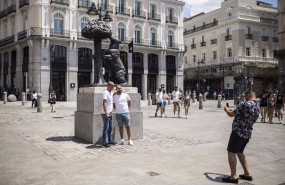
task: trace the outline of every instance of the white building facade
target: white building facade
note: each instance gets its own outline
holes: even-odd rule
[[[206,14],[202,13],[184,20],[184,41],[189,49],[184,58],[184,77],[185,87],[194,90],[199,90],[199,80],[200,82],[200,91],[224,91],[225,87],[224,81],[224,77],[233,75],[235,82],[234,88],[230,92],[231,96],[235,92],[241,92],[246,91],[245,80],[247,80],[250,73],[254,74],[254,79],[253,90],[259,93],[264,89],[277,88],[277,79],[278,63],[274,56],[274,51],[278,49],[278,21],[276,16],[277,12],[277,8],[269,4],[254,0],[226,0],[221,3],[221,8],[213,11]]]
[[[183,10],[184,2],[175,0],[11,0],[2,0],[0,4],[0,77],[1,86],[17,88],[25,92],[26,80],[28,88],[38,91],[43,95],[43,99],[47,99],[51,80],[53,88],[59,96],[58,100],[73,101],[77,99],[78,88],[93,82],[94,74],[92,55],[94,54],[93,42],[82,37],[81,30],[92,18],[87,12],[93,1],[97,8],[101,8],[103,15],[107,9],[113,20],[110,24],[114,36],[122,41],[120,48],[122,60],[127,71],[126,77],[129,85],[137,87],[142,96],[142,99],[146,99],[148,93],[154,93],[163,84],[169,93],[176,86],[183,88],[183,53],[184,49],[183,36]],[[128,53],[128,44],[132,39],[134,43],[134,53]],[[109,68],[108,64],[103,63],[106,72],[105,79],[109,81]],[[109,41],[103,41],[102,46],[103,50],[109,48]]]

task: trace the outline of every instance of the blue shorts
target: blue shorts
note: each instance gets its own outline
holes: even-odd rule
[[[166,102],[163,102],[161,106],[161,108],[165,108],[166,106]]]
[[[119,126],[125,126],[123,125],[127,126],[130,126],[130,117],[129,113],[124,113],[120,114],[116,114],[116,118]]]

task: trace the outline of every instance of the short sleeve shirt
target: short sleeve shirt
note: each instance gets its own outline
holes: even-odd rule
[[[163,99],[162,94],[164,93],[160,92],[156,92],[156,95],[159,102],[163,102]]]
[[[180,92],[178,91],[173,91],[172,94],[173,97],[174,95],[173,102],[178,102],[179,100]]]
[[[168,93],[164,93],[162,96],[163,98],[163,102],[166,102],[167,100],[167,98],[169,98],[167,94]]]
[[[241,102],[240,103],[234,110],[235,114],[235,117],[233,121],[232,127],[232,131],[233,131],[239,135],[241,137],[245,139],[250,139],[251,137],[252,132],[253,128],[253,124],[255,123],[259,116],[260,110],[256,101],[250,100],[249,101],[245,101]]]
[[[110,91],[106,90],[103,92],[102,101],[105,99],[106,101],[107,99],[106,104],[108,114],[112,112],[113,108],[113,92],[108,92]],[[105,114],[105,112],[103,106],[102,107],[101,113],[104,114]]]
[[[122,95],[114,95],[113,100],[116,106],[116,113],[118,114],[129,113],[128,102],[130,99],[129,95],[125,93],[120,94]]]

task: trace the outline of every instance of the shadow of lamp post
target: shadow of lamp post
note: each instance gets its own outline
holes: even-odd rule
[[[107,23],[113,21],[108,12],[107,10],[102,21],[102,16],[101,9],[100,7],[98,11],[95,5],[93,2],[87,13],[92,16],[99,15],[99,19],[92,19],[82,30],[82,36],[94,41],[94,53],[93,57],[94,61],[94,85],[96,84],[97,85],[104,84],[107,82],[105,82],[102,70],[102,40],[105,39],[110,38],[112,34],[111,28],[110,27]]]

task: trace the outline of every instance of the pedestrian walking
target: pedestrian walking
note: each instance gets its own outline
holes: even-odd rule
[[[122,93],[122,88],[119,84],[116,88],[117,91],[113,98],[113,106],[116,111],[116,119],[118,123],[119,127],[120,136],[121,140],[117,143],[120,145],[123,145],[124,143],[124,133],[123,129],[125,125],[126,128],[126,130],[128,137],[128,144],[132,146],[133,146],[133,142],[131,139],[130,120],[130,116],[129,111],[131,104],[131,100],[128,94],[126,93]]]
[[[163,91],[162,96],[163,100],[161,108],[162,110],[162,115],[164,119],[165,117],[165,112],[166,104],[168,103],[166,103],[169,98],[169,96],[167,94],[165,89],[163,89]]]
[[[114,83],[110,81],[109,80],[107,87],[107,88],[103,93],[102,102],[103,100],[103,105],[102,107],[101,114],[103,121],[104,126],[103,127],[102,140],[103,138],[103,146],[105,147],[109,147],[116,144],[113,140],[112,134],[113,126],[113,119],[112,115],[113,105],[113,93],[112,91],[114,87]],[[108,143],[107,141],[108,139]]]
[[[162,109],[161,108],[163,100],[162,95],[162,91],[160,87],[156,93],[156,98],[157,106],[155,114],[155,117],[157,117],[157,113],[160,108],[160,114],[161,112],[160,116],[162,117]]]
[[[268,92],[264,90],[262,93],[262,95],[260,97],[260,104],[261,118],[261,122],[265,123],[266,116],[267,112],[268,102],[267,104],[268,96]]]
[[[232,130],[229,141],[227,149],[228,153],[228,160],[231,172],[230,176],[222,179],[223,182],[230,183],[238,183],[238,178],[236,172],[236,161],[237,163],[236,157],[237,156],[244,170],[244,174],[238,176],[245,180],[252,181],[253,179],[249,171],[247,162],[245,156],[243,152],[245,148],[251,137],[252,132],[253,128],[253,124],[255,123],[259,116],[260,110],[258,104],[256,100],[256,96],[254,92],[246,92],[246,101],[241,102],[234,110],[230,109],[227,107],[223,108],[229,117],[234,117],[232,125]]]
[[[269,93],[268,102],[267,100],[268,104],[268,110],[269,124],[270,124],[274,123],[272,122],[274,110],[275,108],[275,103],[276,101],[274,97],[272,92]]]
[[[278,116],[279,123],[282,124],[283,122],[283,115],[284,103],[284,99],[283,95],[279,93],[277,96],[276,103],[276,108]]]
[[[278,117],[277,114],[276,104],[275,103],[274,110],[274,116],[277,117]],[[276,101],[277,97],[278,91],[277,89],[274,94],[273,93],[273,97],[275,98]]]
[[[56,99],[56,94],[55,90],[52,90],[52,91],[49,96],[49,100],[51,108],[51,113],[55,113],[55,109]]]
[[[187,118],[190,105],[190,101],[192,100],[191,97],[191,92],[186,90],[183,96],[184,105],[185,111],[185,115],[187,120]]]
[[[32,95],[32,108],[38,107],[37,106],[37,93],[34,89]]]
[[[178,109],[178,116],[180,119],[180,108],[179,99],[181,96],[180,92],[176,89],[178,89],[176,85],[172,93],[172,98],[174,107],[173,111],[174,113],[174,117],[177,117],[176,113],[176,109]]]

